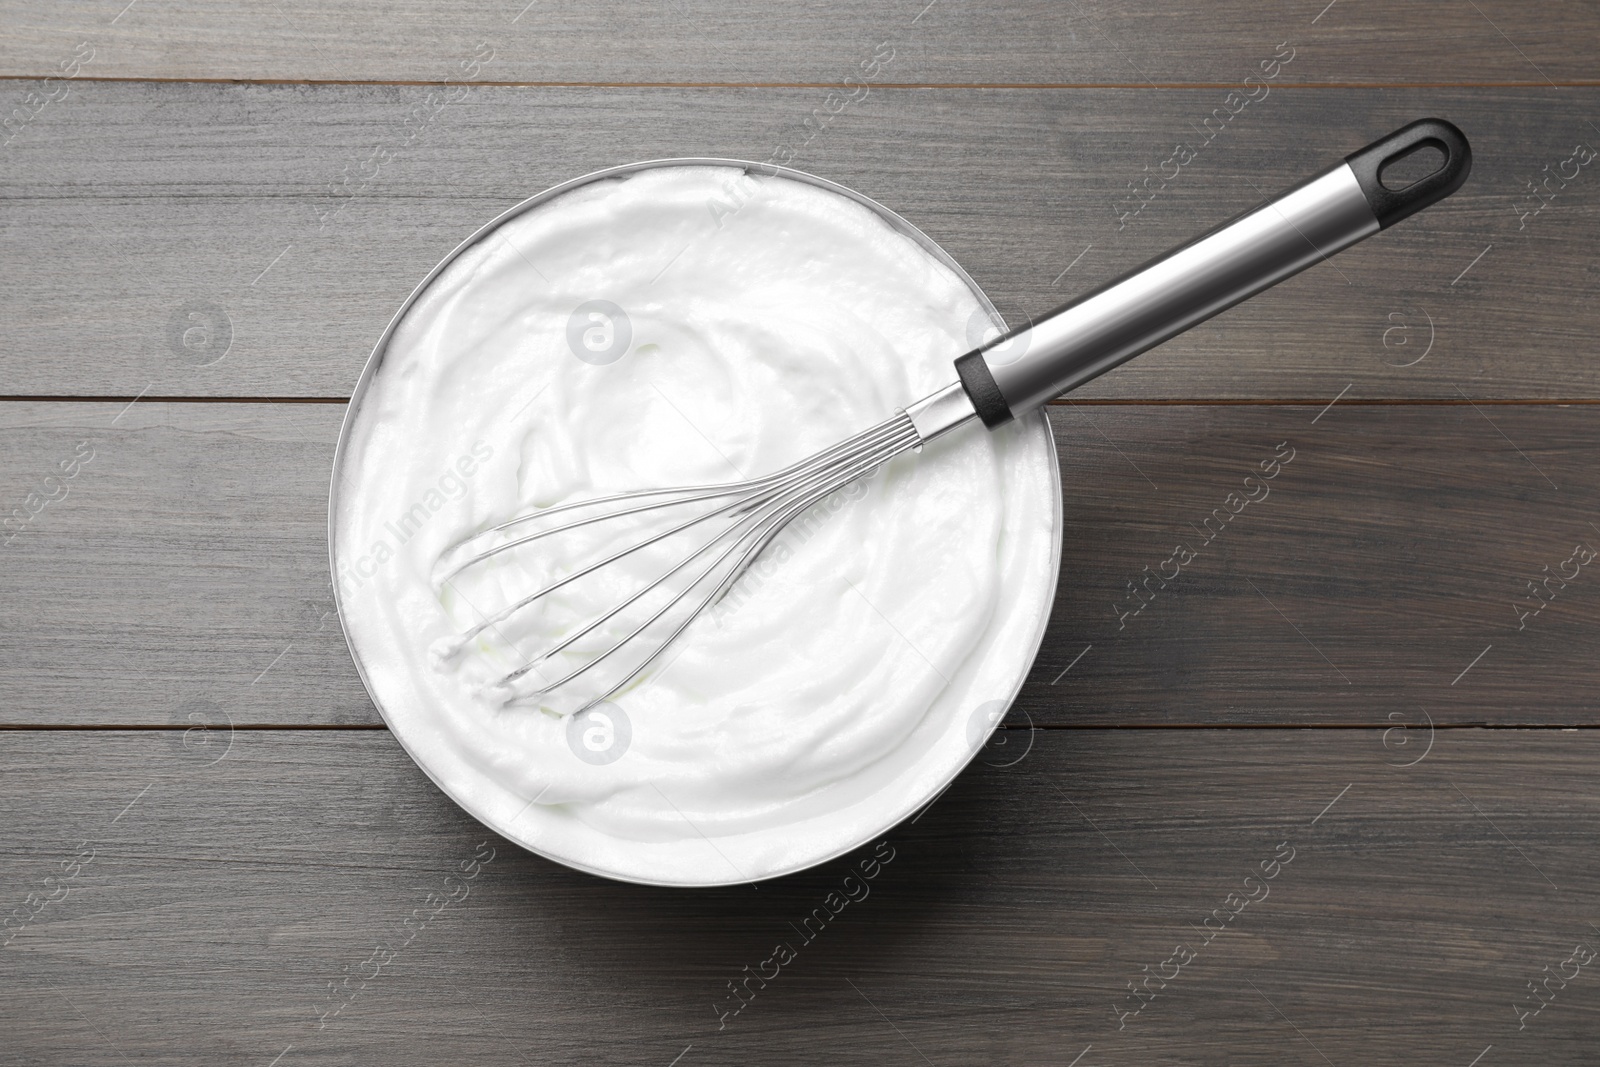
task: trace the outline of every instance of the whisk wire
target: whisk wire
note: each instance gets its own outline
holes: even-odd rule
[[[723,540],[733,535],[730,545],[695,576],[678,595],[604,653],[549,686],[552,690],[566,684],[633,640],[691,592],[739,547],[750,540],[750,546],[706,599],[691,612],[685,626],[741,576],[746,565],[797,514],[837,487],[861,475],[906,447],[898,444],[887,454],[870,453],[864,461],[857,455],[853,463],[840,459],[844,466],[815,472],[752,504],[749,514],[732,526],[719,532],[661,576],[504,679],[507,683],[527,673],[538,663],[559,652],[654,589]],[[829,474],[841,474],[843,481],[830,480]],[[670,644],[681,628],[662,643]]]
[[[675,507],[737,497],[631,544],[550,583],[489,616],[457,637],[451,648],[457,652],[486,631],[570,583],[719,516],[730,515],[734,518],[636,591],[502,678],[501,686],[509,686],[605,624],[705,556],[716,552],[669,600],[621,638],[530,697],[552,693],[609,660],[659,622],[714,577],[710,591],[693,603],[675,628],[605,693],[583,704],[579,712],[609,698],[646,670],[711,604],[718,600],[787,524],[829,494],[922,442],[912,420],[903,412],[833,446],[772,473],[735,482],[639,491],[565,504],[519,516],[467,538],[447,551],[446,557],[485,536],[559,514],[653,498],[666,498],[604,511],[495,545],[458,563],[441,579],[442,583],[500,553],[574,529]]]
[[[612,688],[582,705],[575,713],[580,713],[613,696],[656,661],[691,624],[737,580],[747,565],[793,519],[840,486],[868,473],[897,454],[914,446],[918,439],[914,434],[910,439],[867,455],[842,469],[839,478],[823,481],[811,480],[810,489],[793,498],[735,539],[723,553],[680,593],[648,619],[593,659],[545,687],[544,692],[554,691],[567,684],[631,643],[685,597],[729,555],[748,540],[749,544],[740,558],[716,586],[697,603],[671,633],[658,643],[653,651],[637,664]]]
[[[819,465],[867,442],[851,438],[770,474],[742,481],[633,491],[563,504],[522,515],[474,534],[453,547],[453,551],[491,534],[566,512],[629,500],[659,496],[676,496],[676,499],[641,505],[621,511],[606,512],[521,537],[487,549],[457,564],[438,581],[442,584],[462,571],[505,551],[560,533],[596,523],[612,521],[626,516],[745,492],[779,482],[807,467]],[[858,436],[865,438],[895,425],[896,420],[886,420]]]

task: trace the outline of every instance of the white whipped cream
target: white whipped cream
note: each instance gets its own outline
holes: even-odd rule
[[[769,548],[724,601],[700,619],[644,679],[613,698],[614,714],[581,722],[495,699],[486,685],[519,662],[485,642],[445,667],[429,651],[475,618],[533,590],[499,573],[501,603],[464,605],[431,582],[440,555],[467,536],[534,508],[635,489],[724,481],[773,471],[873,424],[950,382],[981,304],[964,280],[871,209],[837,192],[786,178],[747,179],[734,167],[667,166],[584,184],[510,220],[459,256],[409,308],[349,423],[335,491],[334,551],[343,623],[370,690],[399,741],[443,790],[486,824],[532,850],[593,873],[667,885],[721,884],[784,874],[847,851],[907,816],[957,774],[1030,666],[1054,592],[1059,501],[1052,441],[1042,414],[990,434],[974,423],[832,495]],[[613,602],[596,594],[595,615]],[[473,598],[495,595],[480,581]]]

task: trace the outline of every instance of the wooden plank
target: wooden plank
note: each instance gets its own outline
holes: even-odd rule
[[[1022,711],[1050,722],[1382,722],[1392,713],[1404,721],[1593,722],[1597,691],[1594,670],[1600,587],[1575,558],[1599,550],[1593,407],[1346,406],[1346,401],[1325,407],[1070,407],[1052,409],[1065,488],[1066,517],[1061,578],[1049,634],[1019,703]]]
[[[0,313],[11,326],[0,359],[0,390],[11,396],[343,396],[405,293],[462,237],[517,200],[577,174],[642,158],[698,154],[767,159],[778,142],[798,143],[819,90],[480,88],[409,129],[405,116],[433,90],[419,87],[117,84],[81,84],[17,135],[0,158]],[[1184,336],[1084,390],[1087,398],[1327,397],[1351,383],[1353,397],[1457,397],[1600,398],[1600,370],[1587,355],[1600,311],[1592,250],[1600,236],[1600,182],[1591,163],[1537,215],[1525,216],[1524,183],[1572,159],[1573,145],[1599,140],[1587,123],[1600,90],[1278,90],[1242,114],[1122,229],[1129,182],[1160,170],[1179,140],[1190,139],[1225,94],[1211,90],[882,91],[847,109],[798,154],[796,164],[877,197],[940,240],[1016,322],[1139,263],[1412,117],[1439,112],[1463,124],[1477,147],[1472,183],[1454,199]],[[379,151],[389,153],[374,179],[349,202],[335,191]],[[189,350],[174,340],[179,319],[228,334]]]
[[[1593,47],[1600,20],[1588,5],[1548,5],[1535,9],[1512,0],[1398,5],[1331,4],[1322,0],[1263,8],[1246,0],[1175,4],[1018,2],[983,6],[922,0],[863,5],[834,0],[795,6],[773,0],[736,6],[709,0],[680,0],[644,5],[608,0],[576,6],[525,0],[470,0],[445,7],[409,0],[376,6],[356,2],[231,4],[215,0],[130,4],[126,0],[43,6],[8,0],[0,9],[9,39],[1,74],[38,76],[52,72],[81,40],[95,47],[87,71],[108,77],[312,80],[431,80],[461,76],[460,62],[484,44],[493,50],[481,76],[520,82],[839,83],[885,42],[893,58],[884,76],[895,81],[925,83],[1235,83],[1256,69],[1280,41],[1293,42],[1308,57],[1291,75],[1302,83],[1593,80],[1596,74],[1579,41]]]
[[[1600,550],[1597,406],[1368,405],[1343,400],[1331,407],[1171,405],[1064,406],[1051,409],[1063,471],[1066,528],[1054,619],[1015,716],[1041,724],[1308,723],[1384,724],[1390,714],[1442,722],[1596,724],[1597,662],[1593,654],[1600,578],[1572,557],[1578,543]],[[4,511],[56,494],[1,550],[0,591],[9,609],[0,625],[0,724],[171,724],[174,706],[223,707],[236,723],[376,723],[326,598],[325,491],[342,405],[9,403],[0,406],[0,435],[7,458]],[[70,480],[44,481],[83,447],[94,453]],[[1526,583],[1564,572],[1577,576],[1540,587],[1538,601]],[[1266,481],[1260,465],[1293,453]],[[1181,568],[1173,555],[1180,542],[1196,555]],[[1130,580],[1150,602],[1136,616]],[[1167,588],[1145,578],[1180,571]]]
[[[124,405],[5,404],[6,514],[11,519],[4,571],[6,614],[0,670],[10,721],[70,723],[168,723],[186,721],[190,711],[222,706],[235,723],[373,723],[377,717],[355,672],[328,593],[326,489],[343,405],[168,405],[140,403],[118,416]],[[80,453],[92,457],[69,478],[58,467]],[[30,492],[39,511],[24,523],[13,509],[28,510]]]
[[[860,855],[758,889],[670,892],[598,881],[522,852],[482,828],[436,791],[385,732],[239,731],[209,747],[183,747],[183,733],[0,733],[0,897],[8,910],[64,890],[0,952],[9,1056],[21,1063],[373,1063],[750,1063],[1071,1063],[1227,1062],[1236,1064],[1473,1062],[1580,1063],[1600,1039],[1600,1002],[1589,966],[1549,983],[1538,1015],[1526,984],[1557,974],[1578,943],[1595,949],[1598,738],[1591,732],[1450,730],[1419,765],[1398,768],[1378,729],[1347,731],[1040,731],[1026,759],[1006,768],[976,764],[929,811],[885,837],[894,857],[807,943],[795,927],[851,874]],[[779,941],[794,943],[795,957],[718,1030],[730,982],[763,965]],[[1150,974],[1154,997],[1134,1016],[1128,985]],[[1217,909],[1237,913],[1208,945],[1202,924]],[[493,849],[493,858],[469,881],[460,865]],[[1190,955],[1175,978],[1170,978],[1177,945]]]

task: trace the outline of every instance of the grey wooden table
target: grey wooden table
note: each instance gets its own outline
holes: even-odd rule
[[[1600,268],[1600,13],[1593,4],[1297,2],[726,3],[102,0],[45,5],[0,1],[0,280],[0,604],[0,1059],[17,1064],[902,1063],[1537,1064],[1591,1062],[1600,1039],[1600,710],[1596,706],[1600,525]],[[1187,335],[1053,408],[1068,516],[1061,581],[1045,647],[1000,739],[939,801],[887,836],[872,893],[832,918],[776,979],[731,991],[835,891],[858,858],[756,888],[674,893],[597,881],[531,856],[486,831],[435,790],[384,730],[353,669],[327,592],[324,491],[343,404],[381,327],[418,278],[480,222],[547,185],[607,165],[660,156],[767,158],[786,145],[796,165],[876,196],[939,240],[1013,317],[1050,308],[1412,117],[1450,117],[1474,140],[1472,182],[1448,203]],[[1285,441],[1295,454],[1268,499],[1251,506],[1153,599],[1131,589]]]

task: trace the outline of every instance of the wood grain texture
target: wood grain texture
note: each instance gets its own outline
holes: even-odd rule
[[[1599,406],[1352,405],[1331,406],[1062,406],[1051,409],[1065,484],[1063,560],[1052,622],[1013,721],[1044,724],[1311,723],[1382,724],[1392,712],[1414,722],[1595,724],[1600,575],[1570,560],[1578,542],[1600,550]],[[6,513],[36,494],[66,494],[8,535],[0,584],[8,610],[0,627],[0,724],[172,724],[175,706],[223,707],[235,723],[348,724],[377,722],[339,631],[327,588],[326,487],[343,406],[142,402],[132,405],[11,402],[0,406],[0,440],[7,456]],[[73,478],[45,483],[82,446],[94,453]],[[1566,570],[1577,577],[1541,587],[1537,601],[1526,584]],[[1196,554],[1185,568],[1171,561],[1179,542]],[[1268,480],[1260,465],[1293,452]],[[1167,587],[1147,576],[1182,571]]]
[[[185,748],[183,732],[0,734],[0,900],[9,909],[55,891],[63,859],[94,850],[67,891],[0,951],[8,1063],[99,1065],[155,1059],[172,1064],[508,1063],[788,1063],[1066,1064],[1092,1044],[1084,1064],[1468,1063],[1491,1044],[1493,1064],[1581,1063],[1600,1038],[1600,993],[1587,967],[1519,1030],[1516,1006],[1531,1003],[1526,983],[1553,973],[1580,942],[1596,947],[1594,863],[1600,802],[1591,786],[1600,738],[1589,732],[1448,730],[1419,764],[1402,769],[1379,731],[1082,731],[1039,731],[1025,759],[1006,768],[976,764],[931,809],[885,836],[894,856],[856,901],[805,944],[794,927],[850,874],[852,859],[756,888],[678,892],[619,885],[577,874],[504,843],[438,793],[385,732],[242,731]],[[798,957],[719,1031],[716,1005],[746,965],[757,969],[779,941],[794,942]],[[1119,1031],[1130,982],[1159,971],[1181,943],[1196,957]],[[1209,945],[1199,925],[1232,894],[1261,894],[1243,909]],[[494,857],[471,882],[445,882],[486,841]],[[405,921],[449,891],[457,894],[406,943]],[[1293,849],[1273,880],[1246,884],[1245,877]],[[347,975],[357,994],[319,1029]],[[382,944],[398,954],[373,978],[373,951]]]
[[[884,41],[892,47],[891,80],[920,83],[1081,83],[1158,84],[1239,81],[1281,40],[1295,41],[1317,58],[1293,74],[1302,83],[1594,80],[1593,55],[1600,19],[1589,4],[1537,5],[1515,0],[1389,5],[1312,1],[1270,5],[1237,0],[1160,5],[1040,0],[983,6],[944,0],[859,4],[839,0],[794,4],[771,0],[735,5],[709,0],[679,0],[642,4],[615,0],[573,6],[545,0],[469,0],[444,6],[411,0],[376,5],[345,0],[330,3],[98,0],[39,5],[7,0],[0,8],[9,39],[0,74],[49,75],[80,40],[96,48],[89,71],[110,77],[314,80],[435,80],[458,75],[458,63],[485,42],[494,49],[486,76],[518,82],[839,83]]]
[[[375,713],[354,670],[330,597],[326,549],[327,485],[343,406],[135,405],[118,419],[122,405],[0,405],[6,427],[8,538],[3,572],[8,605],[0,669],[11,715],[25,721],[151,723],[182,722],[193,708],[222,705],[236,722],[342,723],[375,721]],[[28,493],[60,496],[22,524],[12,509],[28,507]],[[62,478],[59,464],[77,454],[82,441],[92,457],[73,478]]]
[[[0,312],[11,325],[0,358],[0,388],[9,396],[346,396],[380,332],[412,287],[458,242],[493,215],[541,189],[594,169],[651,157],[704,155],[767,159],[778,142],[801,143],[804,119],[826,96],[817,90],[478,88],[419,125],[403,125],[432,89],[412,86],[278,86],[110,83],[77,85],[22,129],[0,155]],[[1587,122],[1600,90],[1278,90],[1244,111],[1122,229],[1116,207],[1132,181],[1155,172],[1224,98],[1222,90],[879,90],[844,111],[799,154],[796,164],[875,196],[927,231],[967,268],[1013,322],[1048,311],[1074,293],[1109,279],[1415,116],[1437,112],[1462,124],[1476,145],[1472,182],[1453,199],[1224,315],[1084,389],[1085,398],[1328,398],[1350,383],[1353,397],[1415,397],[1600,398],[1600,369],[1590,355],[1600,307],[1592,253],[1600,234],[1600,181],[1589,164],[1538,215],[1526,216],[1525,184],[1570,159],[1575,144],[1600,141]],[[227,333],[188,352],[175,339],[180,321]]]
[[[1344,406],[1326,407],[1070,407],[1051,410],[1066,491],[1062,575],[1047,640],[1018,706],[1048,722],[1381,722],[1390,714],[1416,721],[1591,722],[1596,713],[1595,645],[1600,618],[1600,586],[1573,557],[1577,544],[1600,550],[1595,408]],[[1294,456],[1270,481],[1263,477],[1285,452]],[[1574,578],[1529,589],[1563,570]]]

